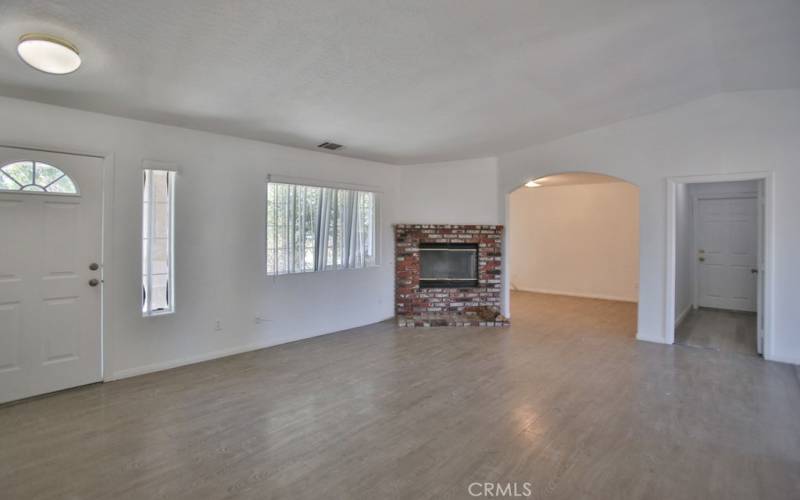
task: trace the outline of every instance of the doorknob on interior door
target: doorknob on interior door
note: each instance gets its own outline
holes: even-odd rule
[[[751,271],[752,274],[756,274],[760,271],[758,269],[754,268],[752,268]]]
[[[95,271],[99,269],[99,265],[96,263],[92,263],[89,265],[89,269],[93,271]]]
[[[100,282],[98,279],[90,279],[88,283],[90,285],[88,286],[94,287],[98,286]]]
[[[704,262],[705,260],[705,258],[704,257],[700,257],[697,259],[701,262]]]

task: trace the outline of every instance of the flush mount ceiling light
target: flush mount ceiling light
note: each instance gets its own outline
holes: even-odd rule
[[[533,180],[531,180],[525,183],[525,187],[532,188],[539,187],[542,185]]]
[[[66,74],[71,73],[78,69],[81,64],[81,60],[77,47],[65,40],[50,35],[31,33],[20,36],[17,51],[21,59],[33,68],[49,74]]]

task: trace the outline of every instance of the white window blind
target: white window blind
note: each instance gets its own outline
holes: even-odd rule
[[[377,200],[374,192],[273,182],[268,182],[267,205],[267,260],[267,273],[273,275],[368,267],[377,264]]]
[[[143,169],[143,213],[142,236],[142,313],[146,316],[170,313],[174,311],[174,194],[175,172],[166,170]]]

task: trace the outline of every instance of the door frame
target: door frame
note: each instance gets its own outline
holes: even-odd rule
[[[113,209],[114,191],[115,163],[114,154],[109,152],[88,152],[84,150],[74,150],[70,148],[38,146],[34,145],[0,141],[0,147],[30,151],[95,158],[102,160],[101,177],[100,208],[101,212],[100,243],[101,284],[100,291],[100,368],[100,381],[106,381],[111,379],[111,375],[107,370],[112,351],[112,337],[109,333],[113,324],[112,317],[112,308],[107,305],[111,303],[111,291],[107,284],[114,276],[112,262]]]
[[[775,174],[771,171],[672,177],[666,178],[667,211],[665,265],[666,271],[665,291],[664,334],[665,344],[675,344],[675,300],[677,225],[677,189],[679,185],[692,184],[762,180],[764,187],[764,197],[763,258],[763,302],[759,311],[763,316],[764,344],[764,359],[774,359],[773,311],[774,259],[775,236],[774,225],[774,204]]]
[[[698,205],[701,200],[732,199],[752,199],[759,203],[758,191],[747,191],[749,192],[727,193],[713,193],[694,195],[691,197],[692,205],[692,218],[693,224],[691,237],[693,256],[697,251],[697,227]],[[699,306],[699,285],[700,277],[698,260],[692,259],[692,308],[696,310]],[[759,250],[762,237],[763,239],[762,229],[757,220],[757,245],[757,265],[760,265],[761,258]],[[756,297],[756,309],[759,313],[760,305]],[[757,212],[756,217],[760,216]],[[759,212],[761,207],[758,207]]]

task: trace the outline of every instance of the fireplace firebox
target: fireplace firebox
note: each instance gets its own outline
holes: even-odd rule
[[[420,288],[472,288],[478,286],[478,245],[466,243],[421,243],[419,248],[420,252]]]
[[[395,309],[398,325],[402,327],[444,327],[448,326],[503,327],[511,323],[501,314],[503,225],[460,225],[396,224],[395,229]]]

